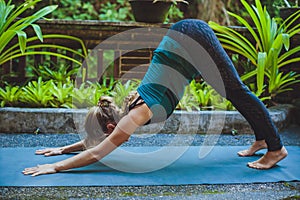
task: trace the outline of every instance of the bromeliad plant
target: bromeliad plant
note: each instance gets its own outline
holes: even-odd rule
[[[271,18],[266,8],[262,6],[259,0],[255,1],[256,6],[251,6],[244,0],[240,0],[253,21],[254,27],[251,26],[242,16],[229,12],[230,15],[238,20],[241,24],[247,28],[252,38],[248,39],[240,33],[232,28],[219,25],[213,22],[209,22],[209,24],[216,34],[224,48],[243,56],[255,67],[254,70],[249,71],[245,71],[245,74],[241,76],[241,79],[246,82],[254,78],[256,87],[256,91],[253,92],[263,100],[270,99],[283,92],[291,90],[290,86],[298,82],[299,75],[294,72],[290,72],[286,74],[280,71],[280,68],[292,63],[300,61],[300,57],[292,58],[292,55],[300,51],[300,46],[290,49],[290,40],[296,33],[300,32],[300,24],[292,26],[293,22],[300,17],[300,11],[296,12],[283,22],[275,18]],[[256,42],[251,43],[252,39]]]
[[[75,85],[70,78],[62,82],[58,82],[54,80],[50,80],[44,81],[42,77],[39,77],[38,80],[34,80],[29,82],[23,87],[8,85],[4,88],[0,88],[0,107],[10,106],[11,107],[30,107],[39,108],[43,107],[58,108],[84,108],[91,107],[97,104],[98,101],[101,96],[112,96],[117,104],[120,108],[123,106],[123,102],[126,96],[131,92],[136,90],[139,81],[128,81],[123,84],[119,81],[112,80],[111,78],[109,82],[104,79],[102,84],[98,83],[85,82],[77,87]],[[186,87],[184,95],[178,104],[177,109],[190,111],[211,109],[216,110],[232,110],[233,108],[229,101],[223,98],[218,94],[209,86],[204,83],[200,83],[193,81],[190,85]],[[199,90],[204,90],[200,92]]]
[[[0,105],[1,107],[8,106],[18,106],[20,103],[20,98],[22,95],[22,91],[20,87],[18,86],[17,86],[8,85],[3,88],[0,88]]]
[[[193,96],[197,101],[199,105],[202,109],[212,109],[211,98],[212,100],[212,95],[214,91],[211,87],[206,84],[206,82],[196,82],[194,79],[190,84],[191,92]]]
[[[136,90],[139,84],[139,81],[137,80],[129,80],[124,84],[121,83],[123,82],[117,82],[114,87],[112,91],[111,90],[110,95],[114,97],[115,104],[121,107],[123,103],[125,98],[129,95],[129,93]]]
[[[78,67],[73,67],[73,69],[70,65],[58,64],[53,63],[51,67],[51,64],[50,66],[45,64],[43,65],[39,65],[36,67],[30,66],[32,72],[34,77],[42,77],[44,81],[45,80],[53,80],[56,82],[61,82],[65,83],[69,82],[69,79],[76,76],[78,73],[80,68]]]
[[[113,86],[114,82],[115,81],[112,81],[108,84],[101,84],[97,83],[87,82],[82,83],[79,87],[74,87],[72,93],[71,92],[73,107],[76,108],[85,108],[95,106],[101,96],[109,96]]]
[[[205,82],[200,82],[193,80],[185,89],[184,94],[178,105],[176,109],[191,111],[194,110],[233,110],[235,109],[231,103],[231,102],[224,98],[219,94],[210,86]]]
[[[52,85],[52,81],[43,81],[41,77],[39,77],[37,81],[33,81],[28,83],[29,84],[22,88],[23,94],[20,99],[20,101],[24,103],[27,107],[50,107],[50,103],[54,98],[51,92]]]
[[[197,100],[194,96],[191,88],[189,84],[185,89],[183,96],[179,102],[176,108],[178,110],[186,110],[190,112],[190,111],[197,110],[201,110],[199,104]]]
[[[12,59],[28,55],[49,55],[59,57],[73,62],[81,65],[81,62],[71,57],[65,55],[61,53],[56,53],[48,50],[40,51],[34,49],[48,49],[50,48],[55,49],[59,49],[63,51],[68,51],[83,58],[87,56],[86,49],[82,41],[78,38],[66,35],[55,34],[43,35],[41,29],[39,25],[35,24],[36,21],[43,18],[57,8],[57,6],[47,6],[41,9],[30,16],[22,18],[19,16],[24,12],[37,4],[40,0],[27,0],[22,4],[15,9],[15,5],[11,4],[11,0],[7,2],[3,0],[0,0],[0,65],[1,65]],[[58,39],[74,40],[80,43],[82,48],[83,52],[82,54],[72,49],[63,46],[43,43],[44,39],[48,38],[54,39]],[[32,27],[36,36],[28,38],[26,33],[24,30],[29,27]],[[17,44],[13,44],[13,40],[16,36],[18,40]],[[36,43],[38,44],[31,44]]]
[[[2,107],[6,106],[13,107],[29,107],[42,108],[48,107],[55,108],[85,108],[90,107],[96,105],[100,97],[104,95],[110,95],[111,89],[111,85],[101,85],[98,83],[93,83],[87,82],[82,84],[77,88],[72,80],[69,78],[63,82],[58,82],[53,80],[49,80],[45,81],[40,76],[38,80],[34,80],[29,82],[23,87],[8,85],[4,88],[0,88],[0,106]]]
[[[52,94],[53,98],[50,102],[51,107],[58,108],[71,108],[73,107],[72,98],[72,94],[74,87],[74,85],[70,79],[69,77],[66,81],[62,82],[57,82],[50,80],[51,84],[50,93]]]

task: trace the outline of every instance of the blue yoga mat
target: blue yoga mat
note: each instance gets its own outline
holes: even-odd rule
[[[52,163],[73,156],[72,154],[48,157],[33,154],[37,148],[4,148],[0,149],[0,186],[130,186],[153,185],[174,185],[197,184],[220,184],[243,183],[257,183],[287,181],[300,181],[300,175],[299,164],[300,158],[300,148],[296,146],[288,146],[289,156],[271,169],[267,170],[257,170],[246,167],[246,164],[257,159],[262,155],[263,151],[259,152],[257,156],[249,157],[238,157],[236,152],[247,148],[243,146],[218,146],[210,147],[199,154],[199,150],[204,147],[194,146],[183,148],[175,147],[166,147],[165,151],[160,152],[160,147],[124,147],[114,152],[103,160],[104,164],[100,162],[84,167],[49,175],[45,175],[34,177],[23,175],[21,172],[24,168],[34,166],[38,164]],[[185,151],[182,156],[178,156],[183,150]],[[152,170],[156,167],[160,165],[160,169]]]

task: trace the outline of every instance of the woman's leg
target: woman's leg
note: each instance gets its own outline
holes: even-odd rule
[[[184,37],[189,37],[193,39],[207,51],[217,68],[223,81],[225,90],[225,97],[232,102],[235,107],[246,119],[254,130],[256,141],[266,141],[269,151],[277,151],[282,150],[283,146],[279,135],[277,129],[273,123],[267,110],[263,103],[243,84],[233,64],[210,27],[206,23],[199,20],[183,20],[173,25],[170,29],[183,33],[185,36],[174,38],[176,40],[188,50],[193,55],[194,49],[189,50],[192,45],[185,42],[187,41]],[[200,73],[207,83],[213,86],[215,85],[215,78],[211,75],[209,70],[202,70]],[[194,62],[197,63],[206,62],[202,60]],[[222,91],[219,92],[224,95]],[[172,34],[170,34],[171,38]]]

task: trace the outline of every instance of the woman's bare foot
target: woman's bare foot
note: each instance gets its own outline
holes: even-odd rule
[[[258,151],[262,149],[263,149],[267,148],[267,144],[266,144],[265,140],[261,140],[259,141],[255,141],[249,149],[240,151],[237,153],[238,155],[244,157],[248,156],[252,156]]]
[[[285,147],[283,147],[279,150],[275,151],[269,151],[262,157],[258,160],[253,162],[248,163],[248,167],[258,169],[268,169],[273,167],[277,163],[283,159],[288,155],[288,153]]]

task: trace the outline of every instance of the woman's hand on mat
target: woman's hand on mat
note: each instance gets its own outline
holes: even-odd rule
[[[55,168],[55,164],[45,164],[43,165],[37,165],[36,167],[26,168],[23,170],[23,174],[26,175],[36,176],[44,174],[52,174],[57,172]]]
[[[46,149],[42,149],[38,150],[37,149],[35,153],[39,155],[51,156],[58,155],[64,154],[63,153],[63,148],[48,148]]]

